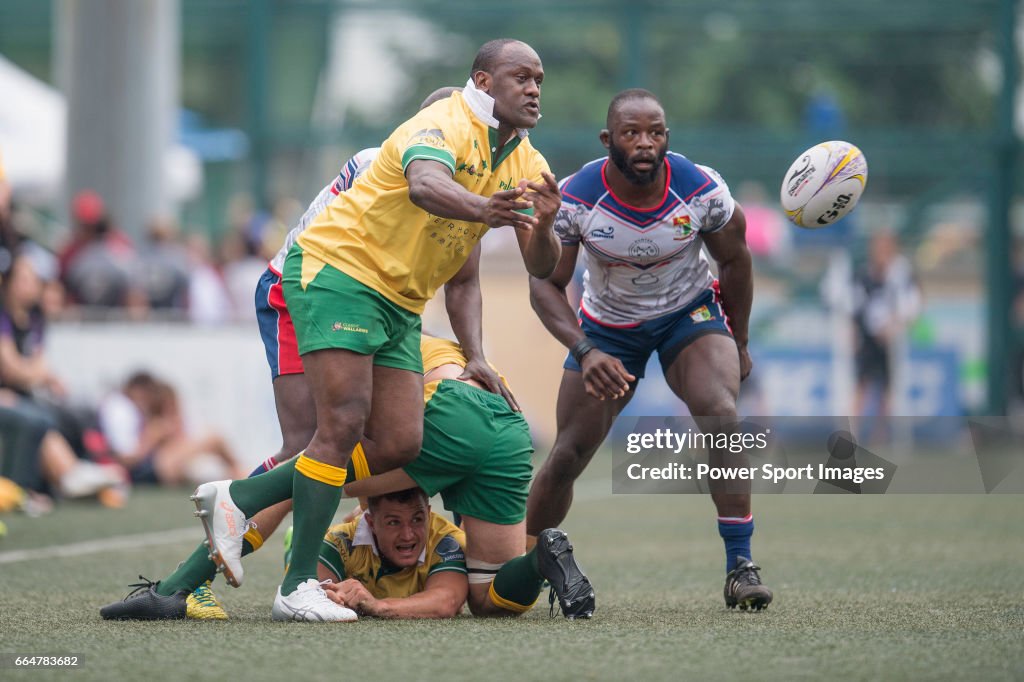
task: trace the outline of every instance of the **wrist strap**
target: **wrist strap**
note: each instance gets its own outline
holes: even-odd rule
[[[590,351],[597,347],[585,336],[580,340],[570,349],[570,353],[576,362],[581,365],[583,357]]]

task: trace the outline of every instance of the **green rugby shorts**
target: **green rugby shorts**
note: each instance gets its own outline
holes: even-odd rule
[[[527,494],[532,475],[532,444],[528,424],[521,414],[512,410],[502,397],[457,380],[442,380],[425,407],[423,444],[419,456],[403,468],[430,496],[440,492],[446,510],[492,523],[506,525],[519,523],[525,518]]]
[[[407,370],[422,374],[422,359],[420,349],[421,317],[395,304],[376,291],[330,265],[323,262],[306,253],[296,244],[290,249],[284,265],[282,280],[286,303],[293,322],[300,355],[327,348],[345,349],[364,355],[373,355],[375,365]],[[303,287],[304,272],[308,280]]]

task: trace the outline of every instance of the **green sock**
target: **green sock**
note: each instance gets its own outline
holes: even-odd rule
[[[538,569],[536,554],[536,546],[524,555],[511,560],[505,563],[495,576],[493,584],[493,592],[503,600],[527,608],[533,604],[539,596],[544,580]]]
[[[290,563],[281,585],[281,595],[289,595],[303,582],[311,578],[316,578],[319,552],[325,534],[340,502],[342,490],[341,485],[332,485],[306,476],[300,471],[296,470],[294,475],[293,502],[293,531]]]
[[[230,484],[229,491],[237,507],[248,517],[252,517],[258,512],[273,505],[292,497],[293,483],[292,481],[298,457],[295,457],[267,472],[253,477],[234,481]]]
[[[213,580],[216,575],[216,564],[209,559],[209,550],[205,543],[201,543],[187,560],[182,562],[172,574],[160,581],[156,589],[157,594],[164,596],[169,596],[180,590],[184,590],[190,593],[208,580]],[[246,556],[254,551],[252,546],[248,539],[243,539],[242,556]]]
[[[189,557],[170,575],[160,582],[156,589],[157,593],[163,596],[169,596],[181,590],[191,593],[194,589],[216,575],[216,565],[209,558],[209,549],[202,542]]]

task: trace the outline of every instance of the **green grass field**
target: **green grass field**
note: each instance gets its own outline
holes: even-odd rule
[[[100,620],[99,606],[122,597],[138,574],[161,578],[196,545],[201,532],[176,531],[193,523],[186,491],[138,491],[125,510],[111,511],[84,504],[68,504],[41,520],[5,514],[9,535],[0,542],[0,653],[81,654],[84,664],[78,671],[0,669],[0,679],[219,679],[278,680],[355,679],[404,680],[591,680],[820,679],[889,680],[912,679],[1024,679],[1024,593],[1019,576],[1024,554],[1020,496],[762,496],[755,499],[755,557],[777,599],[765,613],[727,611],[722,599],[724,560],[709,498],[696,496],[611,496],[609,458],[593,462],[565,527],[599,594],[596,618],[578,623],[549,618],[546,597],[521,620],[483,621],[466,615],[448,622],[391,622],[368,619],[349,625],[276,624],[268,616],[281,567],[280,534],[247,562],[245,587],[235,591],[221,583],[217,591],[233,619],[227,622],[119,623]],[[55,558],[49,547],[142,533],[155,544],[138,548],[131,540],[109,550]]]

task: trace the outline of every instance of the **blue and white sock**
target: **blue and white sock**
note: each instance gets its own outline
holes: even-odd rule
[[[726,569],[727,573],[735,567],[737,555],[752,560],[751,551],[751,539],[754,529],[753,516],[749,514],[744,517],[717,517],[719,533],[724,540],[727,562]]]

